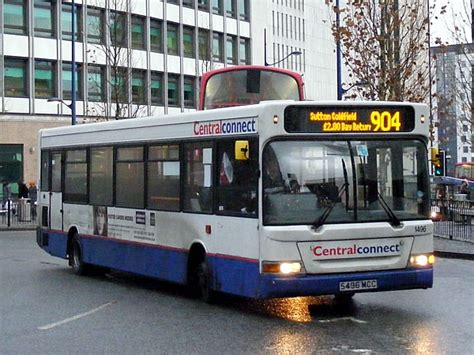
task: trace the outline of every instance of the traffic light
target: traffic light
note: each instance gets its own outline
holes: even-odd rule
[[[445,168],[446,170],[445,163],[446,161],[445,156],[445,152],[444,150],[440,150],[436,157],[435,161],[433,161],[434,169],[434,175],[437,176],[445,176]]]

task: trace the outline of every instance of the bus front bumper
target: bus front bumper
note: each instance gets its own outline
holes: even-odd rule
[[[287,277],[271,275],[261,275],[259,295],[259,298],[290,297],[291,296],[312,296],[358,292],[376,292],[383,291],[432,288],[433,282],[433,268],[424,268],[422,269],[406,269],[386,271],[368,272],[361,272],[348,274],[305,275],[294,277]],[[350,289],[347,285],[363,286],[367,283],[371,288]]]

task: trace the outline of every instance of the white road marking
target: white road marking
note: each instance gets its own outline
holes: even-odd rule
[[[348,320],[354,322],[354,323],[365,324],[368,322],[351,317],[341,317],[339,318],[326,319],[318,320],[319,323],[324,323],[335,322],[344,320]]]
[[[74,321],[92,314],[105,308],[117,302],[115,301],[111,301],[91,310],[90,311],[79,314],[76,315],[57,322],[42,326],[38,327],[39,330],[48,330],[61,325]]]

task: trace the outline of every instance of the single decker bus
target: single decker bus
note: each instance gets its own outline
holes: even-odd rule
[[[318,102],[285,100],[172,115],[87,124],[43,130],[39,134],[40,178],[37,244],[48,253],[67,260],[75,273],[82,274],[92,270],[115,269],[186,285],[207,301],[220,292],[258,299],[278,297],[332,294],[343,300],[349,300],[355,293],[430,288],[433,281],[433,224],[430,217],[428,158],[429,112],[427,105],[390,102]]]

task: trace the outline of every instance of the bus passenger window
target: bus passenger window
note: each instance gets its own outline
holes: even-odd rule
[[[250,159],[246,160],[235,160],[235,141],[233,140],[219,142],[218,147],[217,161],[218,177],[218,185],[216,189],[217,197],[217,214],[241,215],[255,217],[257,212],[257,206],[258,158],[256,155],[258,149],[256,140],[249,140]]]
[[[212,172],[212,142],[199,143],[193,143],[185,144],[185,170],[183,195],[184,210],[194,212],[212,212],[212,183],[213,179]]]
[[[160,145],[158,146],[150,146],[148,150],[148,173],[147,184],[148,188],[147,199],[147,207],[153,209],[173,211],[179,211],[180,205],[180,173],[179,150],[179,145]]]

